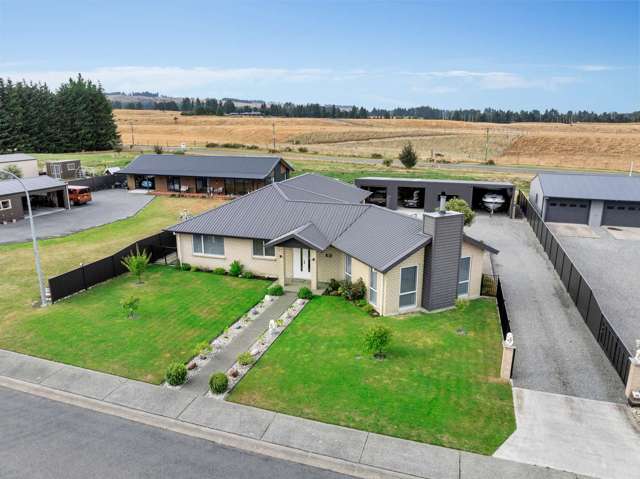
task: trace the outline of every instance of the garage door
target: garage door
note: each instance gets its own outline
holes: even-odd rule
[[[589,210],[590,200],[585,200],[552,198],[547,201],[546,221],[553,222],[588,224],[589,214]]]
[[[640,227],[640,203],[614,202],[605,202],[602,223],[603,225],[635,227]]]

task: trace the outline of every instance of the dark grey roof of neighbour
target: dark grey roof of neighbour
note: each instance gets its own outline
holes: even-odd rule
[[[300,195],[301,199],[294,199],[288,194],[294,191],[298,192],[300,183],[295,181],[303,176],[277,183],[271,184],[167,229],[177,233],[209,234],[233,237],[265,239],[276,245],[293,238],[321,252],[331,245],[381,272],[387,271],[408,256],[431,241],[431,236],[422,232],[422,221],[375,205],[343,202],[336,199],[325,200],[321,193],[306,191],[310,196]],[[306,186],[319,192],[325,183],[320,175],[304,175],[306,179]],[[331,191],[335,195],[352,196],[353,192]],[[289,188],[293,183],[297,187]]]
[[[605,175],[540,173],[538,176],[544,196],[549,197],[619,201],[640,201],[640,176]]]
[[[62,181],[55,179],[45,175],[35,177],[21,178],[22,181],[30,192],[60,187],[66,187],[66,183]],[[18,180],[12,179],[0,181],[0,196],[24,193],[24,189]]]
[[[359,203],[371,195],[371,192],[363,190],[357,187],[333,178],[313,173],[309,173],[294,177],[287,181],[286,184],[300,189],[320,193],[328,197],[351,203]]]
[[[181,176],[198,176],[228,178],[265,179],[281,161],[291,169],[293,169],[279,157],[227,156],[200,156],[194,155],[148,154],[139,156],[119,172],[123,174],[170,175]]]
[[[463,233],[463,240],[477,247],[490,252],[494,254],[498,254],[499,252],[500,251],[496,249],[480,240],[478,240],[474,238],[469,236],[465,233]]]
[[[23,161],[31,161],[37,159],[32,156],[26,154],[20,153],[14,153],[12,154],[8,154],[0,155],[0,163],[16,162]]]

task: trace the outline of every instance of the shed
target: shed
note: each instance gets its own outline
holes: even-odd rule
[[[27,178],[21,180],[27,189],[29,193],[31,201],[31,206],[33,210],[48,208],[70,208],[66,183],[48,176],[45,175]],[[26,196],[20,181],[13,179],[0,181],[0,223],[14,222],[23,218],[27,210]]]
[[[23,178],[38,176],[39,172],[38,170],[37,159],[30,155],[19,153],[0,155],[0,171],[11,166],[16,167],[20,172]]]

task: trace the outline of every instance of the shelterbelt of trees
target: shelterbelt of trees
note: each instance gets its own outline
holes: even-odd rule
[[[258,113],[268,116],[293,117],[328,118],[410,118],[499,123],[528,122],[551,122],[555,123],[596,122],[623,123],[640,121],[640,111],[629,113],[606,112],[600,113],[585,110],[561,112],[555,109],[537,110],[523,110],[517,111],[488,108],[482,109],[461,109],[451,110],[435,108],[428,106],[388,109],[373,108],[369,110],[363,107],[331,105],[321,105],[317,103],[302,104],[257,102],[261,106],[236,106],[232,99],[203,98],[184,98],[179,102],[173,99],[164,102],[158,93],[142,92],[134,95],[150,98],[148,102],[137,101],[133,102],[113,101],[114,109],[144,109],[180,112],[185,115],[223,115],[233,113]]]
[[[36,84],[23,81],[16,83],[0,78],[0,152],[4,153],[17,151],[30,152],[67,152],[104,150],[116,148],[120,143],[111,105],[105,96],[101,86],[79,76],[75,79],[70,79],[54,92],[45,84]]]

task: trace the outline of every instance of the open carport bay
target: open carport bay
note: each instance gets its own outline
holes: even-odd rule
[[[150,202],[154,197],[150,195],[131,194],[121,189],[92,192],[93,200],[87,204],[73,207],[68,210],[59,210],[35,217],[34,221],[38,238],[62,236],[129,217],[135,214]],[[29,220],[25,220],[14,223],[0,226],[0,243],[22,242],[31,240]]]
[[[581,273],[591,288],[603,312],[629,351],[636,351],[635,340],[640,338],[640,282],[638,278],[640,271],[640,229],[632,228],[609,231],[607,227],[592,228],[593,234],[589,236],[568,234],[561,224],[548,223],[548,225],[573,263]]]

